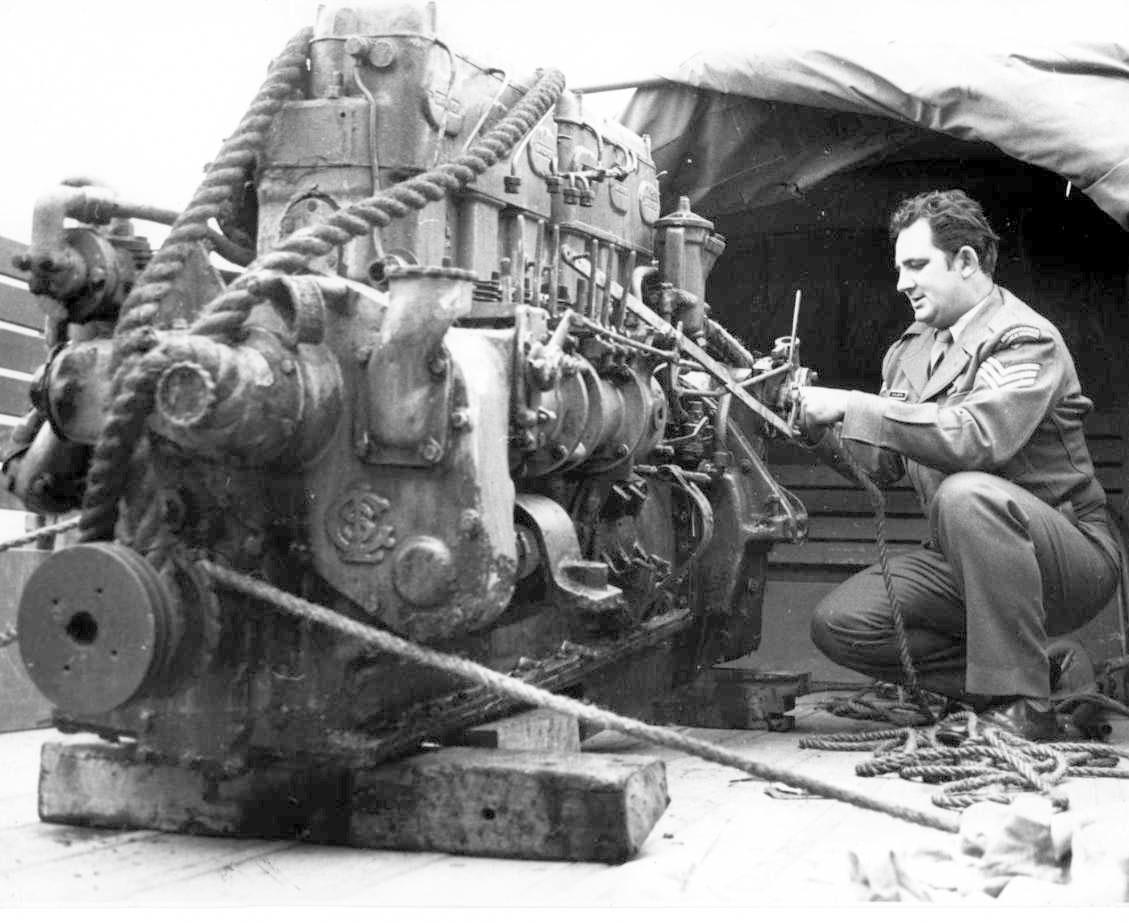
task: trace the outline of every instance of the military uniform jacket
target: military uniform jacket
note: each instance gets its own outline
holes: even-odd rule
[[[883,361],[883,383],[879,396],[852,391],[840,433],[861,461],[888,483],[907,473],[926,511],[942,479],[957,471],[982,471],[998,475],[1022,487],[1076,521],[1106,522],[1105,493],[1096,479],[1082,424],[1093,403],[1082,394],[1073,361],[1057,328],[1009,292],[997,287],[959,336],[931,376],[927,373],[936,331],[921,322],[912,324],[889,350]]]

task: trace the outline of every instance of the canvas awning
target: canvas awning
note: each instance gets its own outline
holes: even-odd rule
[[[986,142],[1012,158],[1056,173],[1086,195],[1123,227],[1129,227],[1129,46],[1110,41],[1019,42],[1007,35],[973,44],[912,39],[867,40],[844,35],[806,43],[770,37],[744,41],[737,47],[699,52],[661,76],[672,82],[636,91],[622,119],[630,129],[650,135],[657,167],[668,172],[678,193],[690,196],[697,210],[719,217],[785,201],[838,172],[881,159],[933,132],[964,141]]]

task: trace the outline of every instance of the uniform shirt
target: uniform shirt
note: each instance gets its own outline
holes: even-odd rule
[[[1006,290],[998,287],[958,334],[933,376],[928,376],[929,355],[934,339],[928,326],[918,321],[909,327],[887,353],[883,362],[883,384],[879,395],[851,391],[840,435],[852,441],[852,452],[887,484],[907,473],[926,511],[942,479],[957,471],[985,471],[1006,478],[1077,520],[1105,523],[1105,494],[1097,480],[1083,432],[1083,421],[1093,403],[1082,394],[1072,357],[1056,327]]]

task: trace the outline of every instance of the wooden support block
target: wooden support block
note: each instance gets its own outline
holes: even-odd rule
[[[312,769],[274,764],[223,777],[197,769],[138,760],[128,745],[47,743],[41,754],[39,811],[42,821],[94,827],[139,828],[194,834],[266,838],[297,838],[322,843],[397,850],[430,850],[488,856],[618,863],[633,857],[669,803],[663,762],[631,755],[574,753],[558,754],[449,747],[370,769]]]
[[[228,775],[136,758],[133,746],[48,742],[42,747],[39,786],[39,817],[46,822],[94,827],[150,829],[189,834],[304,839],[317,842],[344,843],[348,832],[349,772],[342,770],[302,771],[276,764]]]
[[[794,726],[794,717],[785,713],[795,708],[795,698],[808,692],[808,674],[778,673],[765,673],[743,668],[715,667],[705,671],[691,683],[677,690],[664,700],[656,704],[656,719],[668,723],[711,728],[789,730]]]
[[[550,751],[559,752],[577,752],[580,748],[580,735],[578,718],[545,708],[538,708],[460,731],[451,742],[458,745],[493,749]]]
[[[669,802],[664,763],[655,759],[596,753],[540,754],[535,752],[449,748],[358,773],[353,794],[353,819],[350,840],[354,846],[440,851],[510,857],[619,863],[633,857]]]

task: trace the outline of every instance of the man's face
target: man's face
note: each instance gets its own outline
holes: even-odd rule
[[[895,245],[895,267],[898,273],[897,290],[907,296],[913,310],[915,320],[940,329],[947,328],[972,306],[969,283],[962,273],[962,263],[959,256],[950,264],[946,253],[934,245],[931,227],[923,217],[899,233]]]

